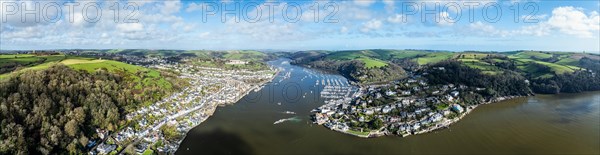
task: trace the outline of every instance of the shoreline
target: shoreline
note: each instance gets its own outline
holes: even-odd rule
[[[182,133],[183,136],[178,140],[177,139],[175,151],[179,149],[179,147],[183,141],[187,136],[188,133],[194,128],[198,126],[203,122],[213,115],[217,108],[218,107],[224,107],[228,105],[232,105],[236,103],[244,97],[253,91],[257,92],[261,90],[264,86],[270,82],[272,82],[279,73],[282,70],[276,69],[276,71],[271,78],[261,83],[256,85],[242,93],[240,94],[243,94],[235,98],[233,102],[214,104],[214,106],[208,107],[206,107],[202,109],[195,110],[194,112],[199,112],[197,111],[203,110],[207,111],[206,116],[205,118],[201,120],[196,124],[192,125],[192,127],[183,132]]]
[[[377,130],[379,131],[369,131],[369,133],[365,135],[360,135],[352,132],[352,131],[357,132],[361,131],[349,130],[351,129],[345,130],[322,125],[328,129],[346,134],[362,138],[375,138],[385,136],[389,136],[387,135],[394,136],[406,137],[408,136],[428,133],[439,130],[445,129],[456,123],[462,119],[478,107],[478,106],[496,103],[517,98],[533,96],[532,94],[528,96],[510,96],[498,97],[485,102],[481,103],[477,105],[470,106],[465,109],[465,111],[455,118],[451,119],[443,120],[439,122],[433,127],[428,128],[428,129],[416,132],[405,134],[400,134],[392,133],[385,131]]]

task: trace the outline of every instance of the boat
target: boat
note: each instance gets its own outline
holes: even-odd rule
[[[275,125],[276,124],[282,123],[286,121],[299,121],[301,120],[295,117],[290,117],[292,118],[281,119],[277,121],[276,120],[273,124]]]
[[[282,113],[289,114],[297,114],[294,112],[290,111],[286,111]]]
[[[285,119],[281,119],[273,123],[274,125],[277,124],[281,123],[287,120]]]

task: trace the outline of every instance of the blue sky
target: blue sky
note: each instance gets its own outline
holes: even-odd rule
[[[600,51],[600,32],[599,1],[594,0],[576,1],[569,0],[535,1],[520,0],[504,1],[495,0],[485,1],[463,0],[448,1],[424,0],[393,1],[389,0],[327,1],[237,1],[233,0],[215,1],[94,1],[90,0],[78,1],[3,1],[0,8],[0,49],[126,49],[130,48],[143,49],[228,50],[247,49],[301,50],[322,49],[326,50],[369,49],[377,48],[390,49],[428,49],[462,51],[469,50],[501,51],[520,50],[573,51]],[[42,20],[35,21],[36,16]],[[223,12],[223,9],[234,10]]]

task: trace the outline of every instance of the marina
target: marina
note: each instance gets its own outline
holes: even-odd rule
[[[386,154],[393,152],[400,154],[485,154],[491,152],[506,154],[596,154],[600,153],[597,147],[600,143],[600,92],[593,92],[578,94],[542,95],[508,100],[487,105],[482,105],[472,111],[462,119],[448,128],[425,134],[405,137],[393,136],[365,139],[330,130],[322,126],[314,125],[310,119],[311,111],[329,102],[335,102],[335,100],[322,98],[321,93],[326,87],[322,85],[316,86],[316,80],[337,79],[343,83],[345,79],[339,75],[313,72],[303,72],[303,68],[291,65],[283,65],[284,69],[295,68],[290,78],[279,83],[270,83],[258,92],[252,92],[233,105],[217,109],[215,113],[204,122],[190,130],[181,144],[176,154],[197,154],[206,150],[217,150],[229,152],[247,152],[251,154]],[[283,85],[296,82],[302,91],[309,92],[304,99],[300,97],[296,100],[287,100],[279,94],[284,91]],[[273,126],[274,122],[296,116],[300,121],[283,121]],[[286,114],[285,111],[292,111],[297,114]],[[274,79],[279,80],[284,73]],[[305,80],[301,81],[304,76],[308,76]],[[290,91],[285,94],[296,94]],[[300,96],[305,93],[296,93]]]

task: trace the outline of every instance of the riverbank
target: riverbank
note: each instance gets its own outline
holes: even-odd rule
[[[352,130],[348,129],[347,130],[336,128],[333,126],[329,126],[325,125],[325,127],[331,130],[358,137],[363,138],[373,138],[390,135],[395,135],[403,137],[414,135],[423,134],[432,132],[448,128],[455,123],[456,123],[462,119],[470,113],[479,106],[485,104],[491,104],[508,100],[518,98],[525,97],[529,96],[506,96],[504,97],[498,97],[482,103],[478,105],[468,106],[465,111],[458,116],[452,119],[445,119],[439,122],[433,126],[429,128],[416,132],[405,134],[396,134],[385,131],[381,131],[381,130],[365,132]]]
[[[413,75],[408,78],[398,81],[383,85],[376,85],[360,86],[358,95],[346,100],[332,102],[330,101],[314,110],[314,119],[316,124],[323,125],[327,128],[340,132],[364,138],[384,136],[385,135],[398,135],[405,136],[426,133],[445,128],[457,122],[478,106],[476,105],[494,103],[520,96],[506,96],[490,98],[480,94],[487,89],[475,87],[470,87],[460,84],[441,84],[429,83],[428,79],[420,75]]]
[[[128,114],[126,117],[130,124],[121,130],[110,135],[111,142],[107,144],[102,143],[102,148],[90,151],[90,153],[112,152],[121,153],[124,151],[131,154],[140,153],[150,151],[169,154],[173,153],[177,150],[185,135],[189,130],[203,122],[213,115],[217,107],[235,103],[251,92],[261,88],[268,82],[272,81],[277,74],[276,70],[251,71],[245,70],[226,70],[218,68],[211,68],[178,64],[172,65],[163,65],[159,67],[181,72],[179,78],[188,79],[190,84],[180,92],[175,93],[168,97],[147,107],[143,107],[136,111]]]
[[[229,105],[236,103],[244,97],[253,91],[256,92],[263,88],[266,84],[270,82],[279,74],[280,70],[276,69],[274,74],[266,80],[258,83],[249,88],[249,89],[241,91],[233,100],[229,100],[226,102],[217,102],[217,104],[209,104],[209,105],[197,110],[201,110],[200,114],[201,113],[206,115],[200,118],[195,118],[201,120],[196,123],[193,123],[187,126],[190,127],[185,129],[179,134],[186,135],[187,135],[190,130],[194,127],[199,125],[211,116],[213,115],[217,108],[217,107]],[[173,150],[177,150],[182,141],[184,140],[185,136],[183,136],[178,140],[177,141],[177,146]]]

